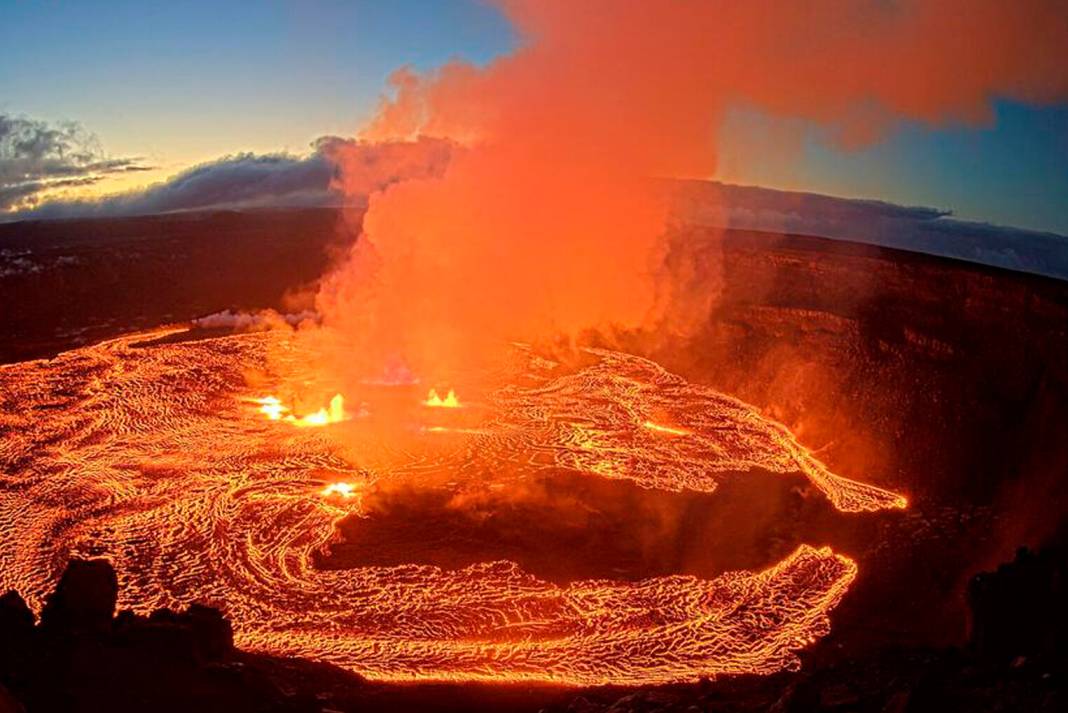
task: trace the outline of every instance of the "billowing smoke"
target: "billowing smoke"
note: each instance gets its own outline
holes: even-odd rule
[[[324,287],[318,299],[326,324],[341,333],[345,368],[369,373],[400,357],[429,379],[470,361],[485,345],[509,339],[532,340],[594,327],[635,327],[660,321],[671,307],[656,290],[667,210],[649,178],[712,175],[716,168],[718,126],[728,107],[745,105],[771,115],[811,120],[831,128],[845,145],[868,142],[902,118],[935,123],[987,121],[995,96],[1040,103],[1068,98],[1063,48],[1068,47],[1068,6],[1059,0],[1002,0],[753,2],[501,0],[498,4],[520,33],[521,47],[484,67],[456,61],[424,75],[402,68],[392,76],[393,93],[362,133],[364,140],[399,140],[431,135],[462,145],[441,176],[395,184],[372,196],[362,235],[346,265]],[[341,186],[357,170],[342,157]]]

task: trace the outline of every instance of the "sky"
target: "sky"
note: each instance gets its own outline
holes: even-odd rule
[[[425,70],[457,57],[481,64],[509,51],[519,39],[495,9],[474,0],[424,0],[230,3],[210,2],[31,2],[0,0],[0,114],[49,122],[76,121],[90,133],[106,156],[138,158],[137,170],[113,171],[104,180],[75,190],[98,193],[143,186],[199,164],[237,153],[307,153],[311,142],[323,135],[352,136],[373,113],[391,71],[404,64]],[[960,218],[1068,234],[1068,106],[1037,107],[995,100],[991,117],[980,125],[897,125],[869,145],[842,147],[818,128],[798,121],[774,120],[742,106],[731,112],[722,128],[719,180],[948,209]]]

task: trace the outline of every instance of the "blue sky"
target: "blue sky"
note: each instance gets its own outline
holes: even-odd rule
[[[310,141],[323,134],[351,135],[372,112],[387,75],[400,64],[428,68],[456,56],[482,63],[512,47],[516,39],[505,20],[491,7],[469,0],[223,3],[211,2],[23,2],[0,0],[0,112],[47,120],[74,119],[98,136],[103,150],[118,156],[143,156],[161,172],[129,179],[146,180],[233,152],[305,151]],[[767,120],[744,111],[735,112],[724,131],[722,178],[736,182],[949,208],[961,217],[1068,234],[1068,106],[1037,108],[999,101],[990,125],[933,128],[916,124],[901,125],[876,144],[854,151],[833,146],[816,127],[800,126],[794,146],[769,142],[767,151],[741,150],[744,135],[755,133]]]
[[[352,133],[373,110],[387,75],[401,64],[430,67],[456,57],[482,62],[510,48],[513,38],[507,23],[493,9],[475,2],[438,2],[427,0],[232,3],[212,2],[19,2],[0,0],[0,110],[45,119],[73,119],[98,135],[108,151],[203,161],[229,151],[305,150],[312,139],[327,133]]]

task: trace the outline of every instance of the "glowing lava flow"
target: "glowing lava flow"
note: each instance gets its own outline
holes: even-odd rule
[[[357,486],[351,483],[343,482],[335,482],[328,485],[322,489],[321,494],[324,496],[336,496],[345,499],[354,497],[358,494],[358,490]]]
[[[505,386],[486,406],[488,416],[467,434],[427,436],[436,446],[422,450],[394,448],[388,467],[372,468],[331,429],[279,428],[275,421],[298,421],[280,401],[260,398],[258,410],[243,375],[253,368],[266,372],[284,334],[267,332],[188,342],[143,343],[159,333],[123,338],[40,361],[0,366],[0,591],[14,587],[38,608],[70,556],[108,556],[120,575],[120,606],[143,612],[197,601],[221,607],[234,622],[237,644],[248,649],[327,661],[378,679],[536,680],[575,684],[670,682],[726,673],[767,673],[798,666],[796,651],[828,632],[828,616],[857,574],[854,562],[827,549],[804,546],[765,570],[730,572],[709,580],[679,575],[628,581],[590,580],[556,584],[537,578],[512,561],[489,561],[455,569],[413,564],[324,570],[315,558],[336,539],[337,520],[360,510],[360,492],[377,482],[444,473],[448,483],[492,476],[506,482],[565,468],[592,476],[629,479],[647,488],[710,492],[723,477],[743,477],[752,469],[805,475],[843,511],[901,506],[900,496],[831,474],[782,428],[739,401],[684,381],[649,361],[613,352],[597,352],[595,365],[561,375],[549,361],[531,359],[530,387]],[[672,433],[648,427],[657,414],[670,414]],[[324,420],[345,415],[339,397]],[[454,437],[464,441],[462,448],[437,447]]]
[[[553,376],[552,366],[544,371],[545,384],[536,388],[506,388],[499,394],[497,408],[501,437],[482,446],[504,459],[508,452],[530,450],[548,453],[557,465],[602,477],[631,480],[644,487],[675,491],[714,492],[722,479],[736,473],[760,469],[778,473],[802,473],[842,512],[858,512],[907,507],[907,500],[899,494],[833,474],[791,435],[786,427],[763,416],[748,404],[670,373],[652,361],[635,356],[603,350],[587,350],[599,361],[577,372]],[[652,414],[670,414],[673,427],[660,425],[651,419]]]
[[[643,427],[653,431],[678,436],[682,436],[689,435],[690,432],[684,429],[675,428],[658,424],[648,420],[643,423]]]

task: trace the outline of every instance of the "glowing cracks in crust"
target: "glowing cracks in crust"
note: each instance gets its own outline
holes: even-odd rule
[[[422,429],[427,433],[447,433],[473,435],[489,435],[491,432],[485,429],[441,426],[430,426]]]
[[[335,394],[330,401],[328,407],[324,407],[312,413],[301,416],[297,416],[275,396],[268,396],[256,399],[256,403],[260,404],[259,411],[274,421],[284,421],[298,427],[317,427],[348,420],[351,416],[345,411],[343,395]]]

